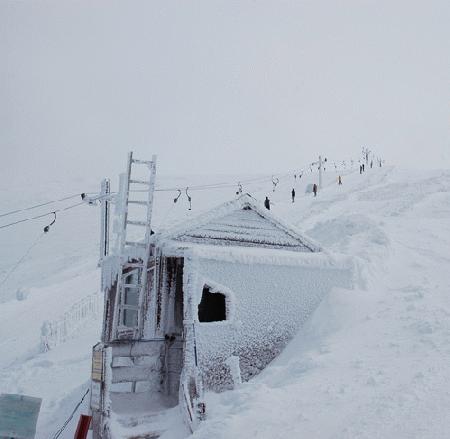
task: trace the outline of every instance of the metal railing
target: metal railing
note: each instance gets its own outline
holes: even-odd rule
[[[97,319],[99,317],[103,300],[103,295],[99,293],[94,293],[85,297],[71,306],[59,319],[44,321],[41,328],[41,339],[40,348],[41,352],[45,352],[61,344],[74,337],[87,322]]]

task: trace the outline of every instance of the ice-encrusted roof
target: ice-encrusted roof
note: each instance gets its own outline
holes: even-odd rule
[[[319,246],[303,236],[292,226],[279,219],[248,194],[243,194],[238,198],[223,204],[178,227],[169,230],[159,236],[159,240],[171,239],[180,242],[208,244],[213,245],[274,248],[300,252],[318,252],[323,250]]]

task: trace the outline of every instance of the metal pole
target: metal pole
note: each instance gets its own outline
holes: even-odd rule
[[[369,160],[369,156],[371,152],[367,147],[363,147],[362,149],[363,155],[363,159],[365,159],[366,165],[368,167]]]
[[[323,157],[319,156],[319,189],[322,189],[322,158]]]
[[[194,354],[195,366],[198,367],[198,359],[197,348],[196,341],[195,326],[195,322],[192,322],[194,347]]]
[[[103,260],[109,253],[109,234],[110,212],[110,202],[109,198],[110,194],[110,180],[106,178],[101,182],[100,200],[101,206],[101,223],[100,246],[100,250],[99,267]]]

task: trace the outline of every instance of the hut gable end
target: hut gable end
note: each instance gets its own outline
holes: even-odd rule
[[[256,205],[255,200],[247,194],[236,200],[225,204],[206,214],[205,218],[199,220],[176,232],[171,234],[170,238],[176,241],[214,245],[274,248],[302,252],[313,252],[320,251],[319,247],[304,238],[297,232],[273,216],[270,212],[266,212]]]

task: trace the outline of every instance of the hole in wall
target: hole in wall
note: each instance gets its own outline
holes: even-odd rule
[[[205,285],[203,289],[201,302],[198,306],[198,316],[199,322],[210,322],[223,321],[227,319],[226,310],[226,296],[219,292],[212,292],[209,286]]]

